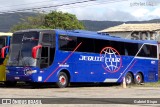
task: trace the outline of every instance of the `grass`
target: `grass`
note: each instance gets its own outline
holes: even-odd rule
[[[133,86],[144,87],[160,87],[160,80],[157,82],[145,83],[144,83],[140,85],[135,85]]]

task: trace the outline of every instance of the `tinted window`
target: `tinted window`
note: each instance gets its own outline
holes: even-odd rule
[[[120,55],[124,55],[125,53],[124,46],[124,42],[111,41],[111,43],[110,41],[111,47],[112,47],[118,51]]]
[[[59,49],[62,50],[69,51],[73,51],[76,47],[77,43],[76,45],[77,37],[75,37],[64,35],[60,35],[59,38]]]
[[[76,50],[79,52],[94,52],[94,39],[86,38],[78,37],[77,40],[77,45],[81,43],[82,43],[78,49]]]
[[[125,55],[131,56],[135,56],[136,55],[138,51],[141,46],[141,44],[135,43],[125,43],[125,50],[124,48],[125,52]]]
[[[55,47],[55,35],[51,33],[44,33],[42,39],[43,44],[47,44],[51,45],[52,48]]]
[[[138,54],[138,56],[142,57],[146,57],[157,58],[157,46],[153,45],[144,44],[142,48]]]
[[[42,41],[45,43],[50,43],[51,39],[50,36],[51,38],[51,34],[49,34],[45,33],[44,35],[43,33],[43,37]]]
[[[75,51],[80,52],[86,52],[99,53],[101,52],[103,48],[107,47],[111,47],[117,50],[121,56],[122,55],[131,56],[135,56],[139,50],[142,45],[142,44],[135,43],[131,43],[115,41],[107,40],[95,39],[79,37],[75,37],[64,35],[60,35],[59,38],[59,49],[62,50],[69,51],[73,51],[75,49],[78,44],[82,43],[78,49]],[[152,52],[154,52],[149,55],[151,57],[157,57],[157,53],[156,50],[157,52],[156,46],[152,46],[151,44],[150,49],[151,50],[152,48]],[[138,55],[146,57],[148,55],[142,55],[146,52],[142,52]]]
[[[110,46],[110,42],[107,40],[103,40],[95,39],[95,53],[100,53],[103,48],[108,47]]]

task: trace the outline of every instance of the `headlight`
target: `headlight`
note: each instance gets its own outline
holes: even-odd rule
[[[26,75],[30,75],[34,73],[37,73],[37,70],[29,70],[31,71],[26,71]]]

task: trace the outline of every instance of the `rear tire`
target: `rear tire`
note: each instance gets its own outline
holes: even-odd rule
[[[143,78],[141,73],[137,73],[135,79],[135,83],[137,84],[141,84],[143,82]]]
[[[56,82],[56,86],[59,88],[64,88],[68,86],[69,82],[69,80],[67,74],[64,72],[60,72],[58,78],[58,82]]]
[[[125,77],[126,84],[129,85],[133,84],[133,77],[131,73],[127,73]]]

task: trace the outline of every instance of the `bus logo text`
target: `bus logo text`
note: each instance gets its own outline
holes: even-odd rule
[[[111,73],[113,73],[117,72],[120,68],[122,64],[122,62],[120,54],[119,55],[118,51],[111,47],[105,47],[105,49],[104,47],[100,53],[100,56],[88,56],[80,55],[80,56],[79,60],[82,61],[87,61],[100,62],[102,63],[102,67],[107,71]]]

